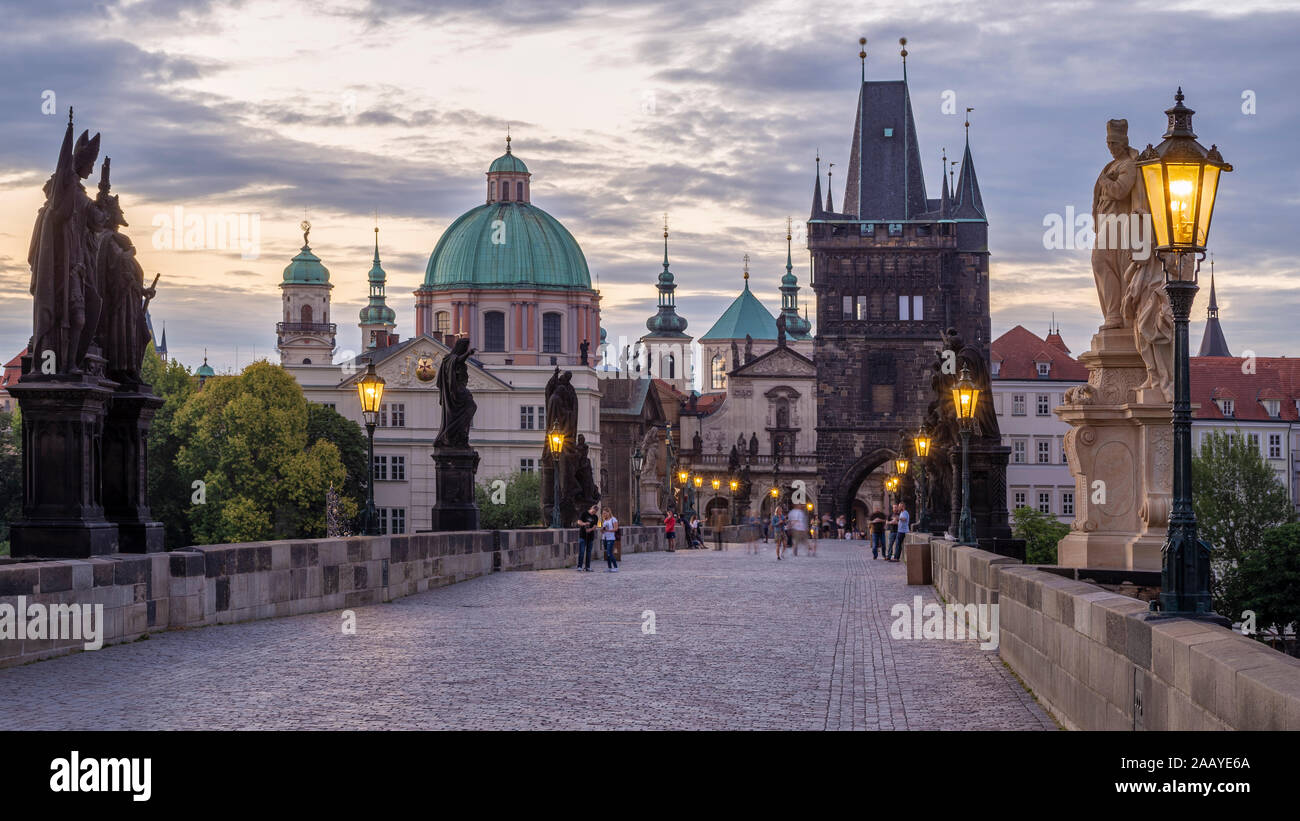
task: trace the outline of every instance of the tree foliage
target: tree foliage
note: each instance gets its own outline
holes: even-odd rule
[[[1255,611],[1257,631],[1275,629],[1280,636],[1288,626],[1300,631],[1300,524],[1291,523],[1266,530],[1258,545],[1247,550],[1240,563],[1225,581],[1225,598],[1232,601],[1241,609],[1224,614],[1236,619],[1242,610]]]
[[[358,511],[365,505],[368,458],[367,440],[360,425],[338,413],[333,407],[315,403],[308,403],[307,437],[309,442],[324,440],[332,443],[337,448],[346,473],[345,483],[335,488],[339,492],[341,508],[349,501]],[[352,522],[347,522],[349,527],[356,528]]]
[[[192,480],[182,476],[177,464],[177,458],[182,442],[175,425],[176,414],[197,390],[197,383],[190,371],[177,360],[163,361],[149,344],[142,366],[143,379],[152,386],[153,392],[165,401],[155,415],[150,428],[148,444],[148,488],[151,512],[156,520],[164,524],[166,546],[170,549],[194,544],[188,517],[192,494]]]
[[[493,488],[493,480],[475,485],[475,500],[480,510],[480,527],[485,530],[522,528],[542,525],[541,498],[541,475],[537,472],[516,472],[502,479],[505,483],[504,488]]]
[[[187,489],[196,478],[204,481],[204,504],[190,504],[187,516],[196,542],[205,544],[323,536],[325,497],[329,485],[343,486],[347,477],[338,447],[328,440],[308,440],[308,404],[299,386],[285,369],[262,360],[247,367],[241,375],[209,378],[203,389],[192,394],[173,419],[181,443],[175,461]],[[347,513],[355,515],[355,503]]]
[[[13,412],[0,412],[0,555],[8,555],[9,524],[21,517],[22,508],[21,421],[19,409],[15,408]]]
[[[1013,512],[1013,536],[1026,540],[1026,563],[1031,564],[1057,564],[1057,545],[1069,532],[1069,526],[1061,522],[1054,515],[1043,513],[1031,507],[1018,507]]]
[[[1244,608],[1239,597],[1243,589],[1235,578],[1247,556],[1259,548],[1268,529],[1295,521],[1295,510],[1289,499],[1288,492],[1255,444],[1241,432],[1212,431],[1204,437],[1199,454],[1192,461],[1193,501],[1200,537],[1210,545],[1214,579],[1214,606],[1218,612],[1235,617]]]

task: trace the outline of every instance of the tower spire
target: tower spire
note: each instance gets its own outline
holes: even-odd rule
[[[822,215],[823,210],[820,179],[820,156],[818,151],[816,157],[815,183],[814,187],[812,208],[810,214],[810,218],[814,219]]]
[[[1227,344],[1220,322],[1214,274],[1214,260],[1211,252],[1211,279],[1210,298],[1207,310],[1207,319],[1198,356],[1213,356],[1228,357],[1232,356]]]
[[[744,286],[748,290],[749,270],[749,263],[750,257],[748,253],[746,253],[743,258],[744,264],[743,272]]]
[[[832,180],[834,163],[828,163],[828,183],[826,195],[826,205],[825,210],[829,213],[834,213],[833,198],[832,192],[833,190],[833,182]]]
[[[955,198],[954,217],[962,219],[986,220],[987,218],[983,205],[970,147],[969,132],[970,123],[969,113],[975,109],[968,106],[965,124],[965,146]]]
[[[950,196],[951,197],[948,176],[948,168],[949,166],[946,154],[946,147],[942,148],[941,171],[942,186],[940,204],[940,217],[946,217],[951,209]]]
[[[866,92],[865,65],[865,51],[866,37],[861,37],[860,42],[860,56],[862,63],[861,81],[859,99],[858,124],[856,129],[857,135],[857,153],[860,158],[863,152],[863,143],[862,125],[864,118],[864,111]],[[860,219],[862,216],[862,188],[859,184],[856,201],[856,214]]]
[[[908,125],[910,109],[910,92],[907,85],[906,66],[906,58],[908,53],[905,46],[907,42],[906,36],[899,39],[903,73],[904,108],[902,112],[904,139],[904,167],[903,182],[904,186],[903,207],[904,220],[910,219],[909,199],[908,195],[909,169],[910,152],[906,150],[909,144],[908,139]],[[861,184],[858,191],[861,192]]]

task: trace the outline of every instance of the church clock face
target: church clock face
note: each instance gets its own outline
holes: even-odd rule
[[[430,356],[422,356],[417,360],[416,367],[416,378],[422,382],[430,382],[434,380],[436,376],[436,369],[433,360]]]

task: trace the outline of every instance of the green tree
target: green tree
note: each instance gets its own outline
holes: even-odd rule
[[[1057,564],[1057,545],[1069,532],[1069,526],[1061,522],[1054,516],[1029,507],[1019,507],[1013,511],[1013,536],[1026,540],[1026,563],[1031,564]]]
[[[186,367],[176,360],[163,361],[149,344],[142,366],[144,380],[151,385],[154,393],[164,399],[164,404],[156,413],[150,428],[148,445],[149,455],[148,488],[151,512],[156,520],[162,522],[165,528],[165,545],[170,549],[194,544],[188,514],[192,505],[193,479],[182,475],[176,460],[183,442],[175,426],[175,416],[197,390],[197,380]]]
[[[485,530],[522,528],[542,525],[540,472],[516,472],[502,479],[505,483],[504,488],[493,488],[493,480],[475,485],[475,500],[480,510],[480,527]]]
[[[1246,556],[1260,545],[1267,530],[1294,521],[1295,513],[1286,488],[1252,441],[1239,431],[1211,431],[1203,438],[1199,454],[1192,460],[1193,504],[1200,535],[1212,548],[1211,558],[1214,574],[1214,608],[1223,615],[1234,616],[1244,609],[1237,596],[1242,589],[1233,578]]]
[[[1242,610],[1253,610],[1256,616],[1257,635],[1272,627],[1281,636],[1288,626],[1300,631],[1300,524],[1292,523],[1266,530],[1257,546],[1247,550],[1240,563],[1226,581],[1226,598],[1235,601]],[[1239,610],[1225,614],[1235,619],[1241,617]]]
[[[346,478],[342,486],[338,488],[341,502],[349,499],[358,510],[365,505],[368,456],[367,441],[360,425],[338,413],[334,408],[316,403],[308,403],[307,441],[324,440],[333,443],[338,450],[346,472]],[[355,524],[349,523],[355,532]]]
[[[328,485],[344,486],[346,472],[338,448],[328,440],[308,440],[308,404],[297,382],[282,368],[261,360],[248,366],[241,375],[209,379],[203,389],[192,394],[175,416],[175,429],[182,443],[175,460],[188,488],[195,477],[204,481],[205,503],[190,505],[188,516],[195,540],[202,544],[323,536],[325,496]],[[355,515],[355,505],[344,499],[345,515]]]
[[[10,523],[20,518],[22,509],[21,414],[16,408],[12,413],[0,412],[0,555],[9,555],[9,529]]]

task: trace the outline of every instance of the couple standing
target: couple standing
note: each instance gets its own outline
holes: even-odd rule
[[[878,559],[882,552],[886,561],[898,562],[901,556],[903,544],[910,529],[910,515],[904,502],[899,502],[891,506],[891,516],[886,524],[885,516],[879,511],[874,512],[870,521],[873,559]],[[886,525],[888,525],[888,539],[886,539]]]
[[[607,572],[618,572],[618,562],[615,555],[615,543],[618,537],[619,522],[613,515],[609,508],[604,508],[602,513],[598,513],[598,505],[592,504],[588,510],[581,515],[575,525],[579,528],[580,544],[577,567],[578,572],[591,572],[590,565],[596,531],[601,531],[607,566]]]

